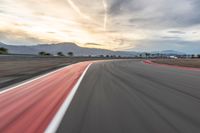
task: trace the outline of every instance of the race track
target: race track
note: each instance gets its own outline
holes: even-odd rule
[[[65,67],[44,75],[27,81],[7,89],[0,90],[0,133],[52,133],[56,132],[61,133],[200,133],[200,69],[181,69],[181,68],[144,63],[140,60],[111,60],[109,61],[87,62],[82,62]]]
[[[149,64],[145,64],[138,60],[125,60],[123,61],[112,61],[95,63],[90,67],[82,81],[78,90],[61,123],[57,131],[59,133],[200,133],[200,71],[196,71],[184,70],[162,66],[158,66]]]

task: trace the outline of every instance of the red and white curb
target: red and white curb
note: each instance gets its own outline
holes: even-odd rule
[[[32,82],[40,79],[44,77],[46,77],[52,74],[62,70],[66,68],[72,67],[70,66],[72,65],[68,66],[67,66],[53,71],[46,74],[40,76],[36,78],[34,78],[23,83],[21,83],[18,85],[16,85],[7,89],[0,91],[0,95],[4,93],[8,92],[22,86],[28,84]]]
[[[92,64],[89,64],[79,79],[69,94],[60,108],[54,117],[49,125],[45,131],[45,133],[55,133],[57,129],[58,128],[60,123],[61,123],[62,119],[64,116],[74,96],[81,82],[87,71],[91,65]]]
[[[153,62],[149,60],[146,60],[142,62],[145,64],[149,64],[157,66],[161,66],[173,68],[185,70],[194,71],[200,71],[200,68],[184,67],[185,66],[168,65],[169,64],[160,64]]]
[[[57,70],[36,78],[23,83],[0,92],[0,132],[5,133],[36,133],[34,132],[41,133],[45,132],[48,133],[54,133],[57,129],[75,94],[83,78],[86,73],[92,62],[82,62],[65,67]]]

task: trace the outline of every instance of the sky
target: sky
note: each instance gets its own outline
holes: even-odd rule
[[[200,0],[0,0],[0,42],[2,42],[14,45],[30,45],[47,43],[74,42],[80,46],[100,48],[114,50],[139,51],[150,51],[173,50],[189,53],[200,53]]]

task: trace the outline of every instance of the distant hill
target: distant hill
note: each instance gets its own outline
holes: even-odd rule
[[[7,48],[9,53],[16,54],[31,54],[35,55],[42,51],[43,51],[56,55],[58,51],[59,52],[62,52],[67,55],[68,52],[73,52],[75,56],[87,56],[92,55],[90,56],[108,55],[113,55],[125,57],[133,57],[137,55],[139,53],[135,52],[115,51],[108,50],[104,49],[90,48],[81,47],[75,44],[76,43],[64,42],[66,43],[50,44],[43,44],[28,46],[21,46],[9,45],[2,43],[0,43],[0,47],[2,47]]]
[[[53,44],[41,44],[29,46],[22,46],[8,45],[0,42],[0,47],[2,47],[7,48],[9,53],[14,54],[27,54],[36,55],[40,52],[42,51],[50,53],[54,55],[55,55],[59,52],[63,52],[66,56],[68,52],[73,52],[75,56],[90,56],[88,55],[94,56],[98,56],[102,55],[106,56],[107,55],[111,56],[112,55],[124,57],[134,57],[144,52],[125,51],[113,51],[104,49],[90,48],[81,47],[77,45],[74,43],[68,42]],[[185,53],[180,52],[172,50],[163,50],[165,51],[161,51],[149,52],[152,54],[156,54],[156,53],[168,55],[168,56],[175,55],[184,55]]]
[[[184,55],[185,53],[177,51],[171,50],[163,50],[165,51],[161,51],[160,53],[168,55]]]
[[[155,51],[150,53],[153,54],[160,54],[168,56],[175,56],[182,55],[186,55],[186,53],[181,52],[173,50],[165,50],[161,51]]]

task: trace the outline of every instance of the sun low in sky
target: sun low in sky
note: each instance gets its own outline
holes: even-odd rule
[[[200,0],[0,0],[0,42],[16,45],[29,45],[45,43],[70,42],[74,42],[81,46],[88,47],[102,48],[106,49],[117,50],[152,51],[171,49],[189,53],[199,53],[200,49]]]

